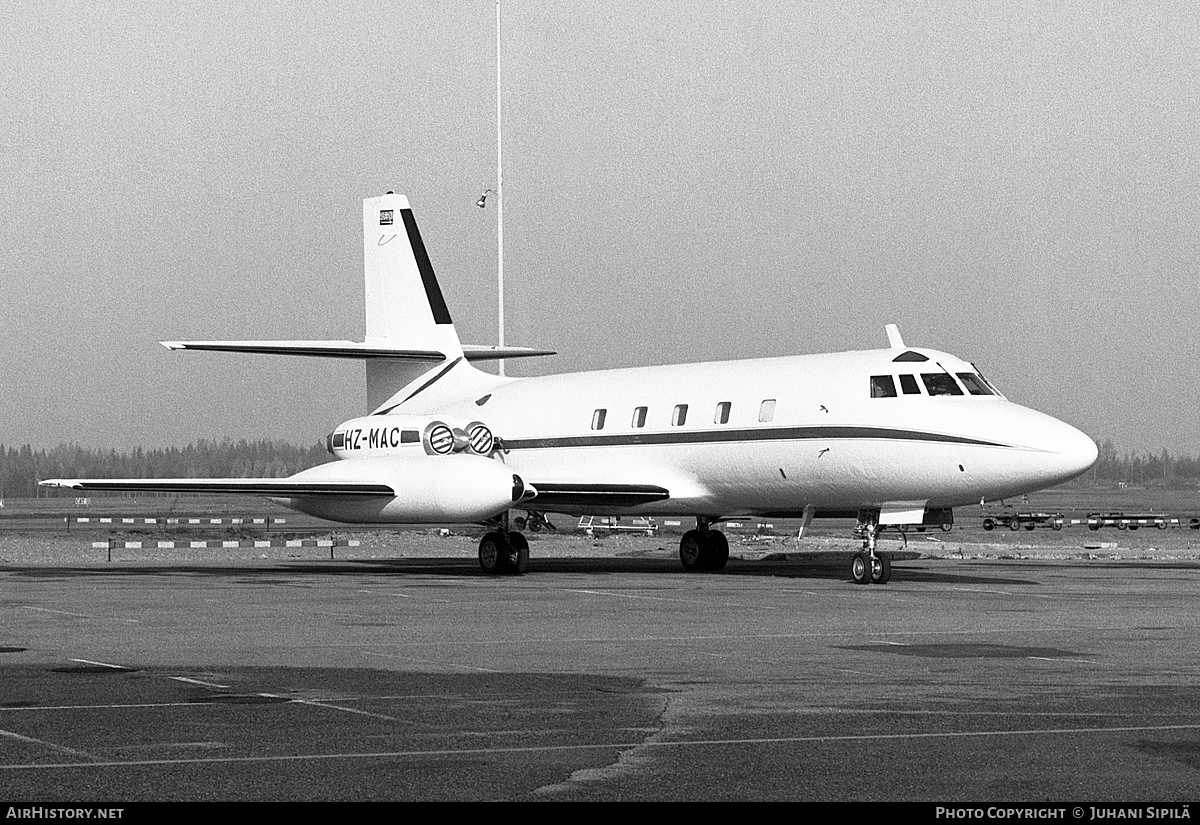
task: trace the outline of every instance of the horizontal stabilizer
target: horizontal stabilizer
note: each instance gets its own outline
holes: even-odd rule
[[[392,496],[396,494],[392,485],[375,482],[333,479],[326,480],[301,478],[264,479],[242,478],[211,478],[207,479],[51,479],[38,482],[42,486],[67,488],[86,491],[131,491],[260,495],[278,497],[317,496]]]
[[[438,350],[391,347],[373,343],[336,340],[294,341],[248,341],[164,341],[160,343],[171,351],[188,350],[249,353],[366,360],[383,359],[438,362],[446,360],[446,354]],[[467,345],[462,348],[467,361],[505,359],[554,355],[554,351],[517,347],[502,347]]]
[[[390,347],[351,341],[165,341],[161,344],[171,350],[190,350],[236,352],[334,358],[365,359],[383,358],[437,362],[445,360],[445,354],[439,351]]]

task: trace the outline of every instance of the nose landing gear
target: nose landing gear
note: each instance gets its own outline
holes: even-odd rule
[[[891,578],[891,566],[890,557],[876,554],[876,542],[879,526],[875,520],[868,520],[859,524],[863,537],[863,549],[854,555],[851,562],[851,577],[855,584],[886,584]]]

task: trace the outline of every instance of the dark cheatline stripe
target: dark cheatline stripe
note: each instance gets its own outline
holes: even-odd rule
[[[713,431],[681,431],[516,439],[504,439],[505,449],[533,449],[635,445],[692,444],[730,442],[837,439],[865,439],[933,442],[995,447],[1012,447],[1007,444],[947,434],[874,427],[824,426],[717,430]]]
[[[452,321],[437,281],[411,209],[404,209],[400,211],[424,286],[432,313],[436,324],[451,324]]]

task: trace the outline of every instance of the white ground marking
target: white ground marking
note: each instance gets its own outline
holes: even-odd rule
[[[213,683],[187,677],[170,676],[169,679],[185,683],[194,684],[202,686],[223,689],[229,689],[230,686]]]
[[[131,670],[135,669],[124,665],[113,664],[104,662],[74,658],[68,659],[70,661],[121,670]]]
[[[413,599],[422,602],[432,602],[446,604],[452,603],[451,600],[430,597],[393,591],[387,591],[359,589],[353,592],[374,595],[393,596],[408,599]]]
[[[1148,726],[1119,726],[1096,728],[1066,728],[888,734],[876,734],[671,741],[623,742],[536,746],[311,754],[117,761],[77,763],[0,765],[0,771],[119,767],[140,767],[162,765],[253,763],[417,757],[466,757],[497,754],[542,753],[606,749],[718,747],[764,745],[913,740],[1058,735],[1076,735],[1200,730],[1199,724]]]
[[[728,602],[714,603],[703,600],[674,598],[621,593],[613,591],[565,589],[565,592],[588,595],[605,596],[638,600],[686,603],[687,604],[705,604],[724,607],[751,607],[758,610],[777,610],[775,606],[759,604],[751,604]]]
[[[10,731],[4,730],[0,730],[0,736],[4,736],[19,741],[51,749],[52,750],[77,756],[90,760],[97,761],[100,759],[92,754],[31,737],[26,736]]]
[[[350,713],[390,721],[399,721],[394,717],[385,715],[351,708],[347,708],[318,700],[292,698],[288,700],[292,703],[308,705]],[[264,693],[259,695],[271,698],[289,698],[274,694]]]
[[[83,614],[66,611],[47,608],[30,606],[22,606],[22,609],[83,618],[95,619],[105,621],[112,621],[130,623],[140,623],[135,619],[127,619],[93,615],[94,614]]]

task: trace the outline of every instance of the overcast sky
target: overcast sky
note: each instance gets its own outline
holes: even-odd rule
[[[503,28],[507,344],[557,348],[559,357],[508,364],[510,375],[882,347],[886,322],[898,323],[908,344],[941,348],[976,362],[1011,399],[1064,419],[1120,449],[1199,453],[1200,366],[1200,5],[1189,2],[822,3],[601,0],[585,4],[505,0]],[[442,2],[76,3],[7,3],[0,15],[0,444],[183,445],[198,438],[280,438],[307,445],[364,408],[362,365],[351,362],[165,351],[157,340],[197,338],[362,338],[361,199],[392,189],[409,195],[463,342],[496,343],[495,211],[473,206],[495,177],[495,4],[490,0]]]

